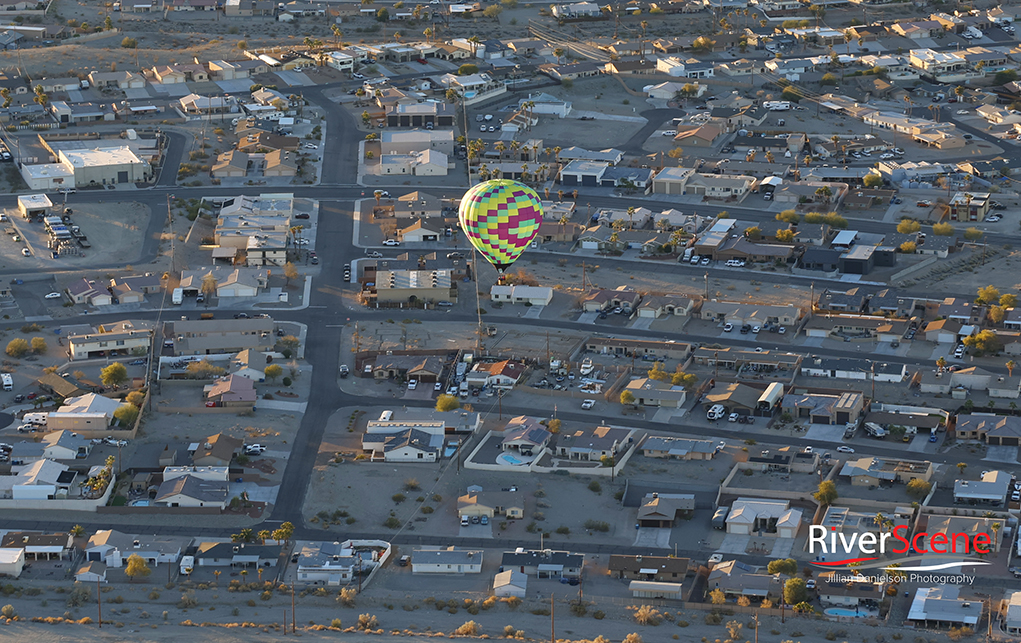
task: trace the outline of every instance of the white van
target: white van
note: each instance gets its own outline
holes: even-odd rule
[[[4,374],[0,374],[0,381],[2,381],[4,391],[13,391],[13,380],[11,375],[7,373],[2,373]]]
[[[175,305],[181,305],[183,302],[183,288],[175,288],[172,293],[172,303]]]
[[[717,420],[723,418],[726,413],[725,407],[720,404],[716,404],[707,411],[707,419],[712,420]]]
[[[388,410],[384,410],[381,414],[378,421],[382,422],[386,422],[391,420],[394,411]]]

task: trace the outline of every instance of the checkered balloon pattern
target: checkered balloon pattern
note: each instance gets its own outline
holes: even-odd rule
[[[530,188],[520,182],[509,180],[492,180],[475,185],[467,191],[460,202],[459,215],[460,225],[474,247],[502,273],[510,265],[519,257],[538,232],[543,216],[542,208],[538,195]]]

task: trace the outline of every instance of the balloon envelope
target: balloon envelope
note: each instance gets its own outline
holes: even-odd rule
[[[474,186],[467,191],[460,202],[459,213],[460,225],[474,247],[501,272],[518,258],[538,232],[543,216],[542,206],[538,196],[532,189],[519,182],[510,180],[491,180]]]

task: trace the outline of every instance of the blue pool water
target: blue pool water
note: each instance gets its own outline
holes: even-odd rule
[[[829,615],[852,617],[860,617],[864,618],[873,615],[868,611],[861,611],[857,612],[854,610],[842,608],[830,608],[825,610],[825,613]]]
[[[501,457],[506,463],[513,465],[519,465],[523,463],[514,457],[506,454],[501,455]]]

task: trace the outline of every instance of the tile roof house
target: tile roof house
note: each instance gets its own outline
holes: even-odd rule
[[[750,535],[759,532],[775,533],[779,538],[795,538],[799,530],[802,517],[802,510],[790,508],[788,501],[753,498],[739,498],[733,502],[726,521],[726,532],[732,534]]]
[[[526,371],[525,365],[519,362],[508,360],[503,360],[498,362],[488,363],[478,362],[466,376],[465,381],[472,386],[485,386],[499,388],[511,388],[517,384]]]
[[[219,542],[203,542],[198,544],[195,556],[196,563],[200,566],[227,566],[244,568],[249,567],[277,567],[284,546],[277,544],[256,545],[245,543]]]
[[[231,437],[224,434],[218,433],[207,438],[192,455],[192,464],[196,466],[229,466],[234,457],[239,453],[243,446],[243,440]]]
[[[185,475],[166,481],[160,485],[154,502],[157,506],[174,507],[218,507],[222,509],[226,506],[228,499],[228,486],[224,482],[208,480],[189,475]]]
[[[711,460],[718,451],[714,442],[710,440],[698,440],[682,438],[650,436],[641,445],[643,455],[647,457],[690,460]]]
[[[519,416],[509,420],[505,429],[501,443],[502,451],[517,451],[525,455],[541,454],[549,444],[552,434],[541,425],[536,419],[524,416]]]
[[[161,563],[173,564],[177,562],[182,554],[191,544],[193,538],[186,536],[176,536],[137,534],[129,534],[112,530],[100,530],[90,537],[84,551],[86,560],[103,562],[110,568],[119,568],[126,565],[129,557],[136,554],[140,556],[150,565],[157,566]]]
[[[955,433],[958,440],[979,440],[991,445],[1008,446],[1021,446],[1021,419],[1014,416],[1001,416],[990,414],[976,413],[974,414],[958,414],[956,421]]]
[[[592,430],[580,429],[572,433],[565,432],[558,434],[553,451],[556,456],[573,460],[590,461],[599,462],[603,456],[615,457],[624,452],[633,441],[634,430],[620,427],[599,426]]]
[[[485,516],[491,518],[498,516],[505,516],[510,519],[518,519],[523,518],[525,505],[524,494],[516,491],[471,491],[466,494],[458,497],[458,516]]]
[[[215,407],[221,407],[254,408],[257,397],[254,385],[251,379],[234,374],[230,374],[220,379],[212,385],[206,385],[204,389],[206,400],[206,406]]]
[[[721,591],[729,598],[735,598],[743,596],[760,600],[768,597],[775,599],[781,596],[787,577],[781,574],[772,575],[764,573],[756,573],[752,567],[734,560],[720,562],[714,566],[708,577],[706,588],[707,593],[717,590]]]

